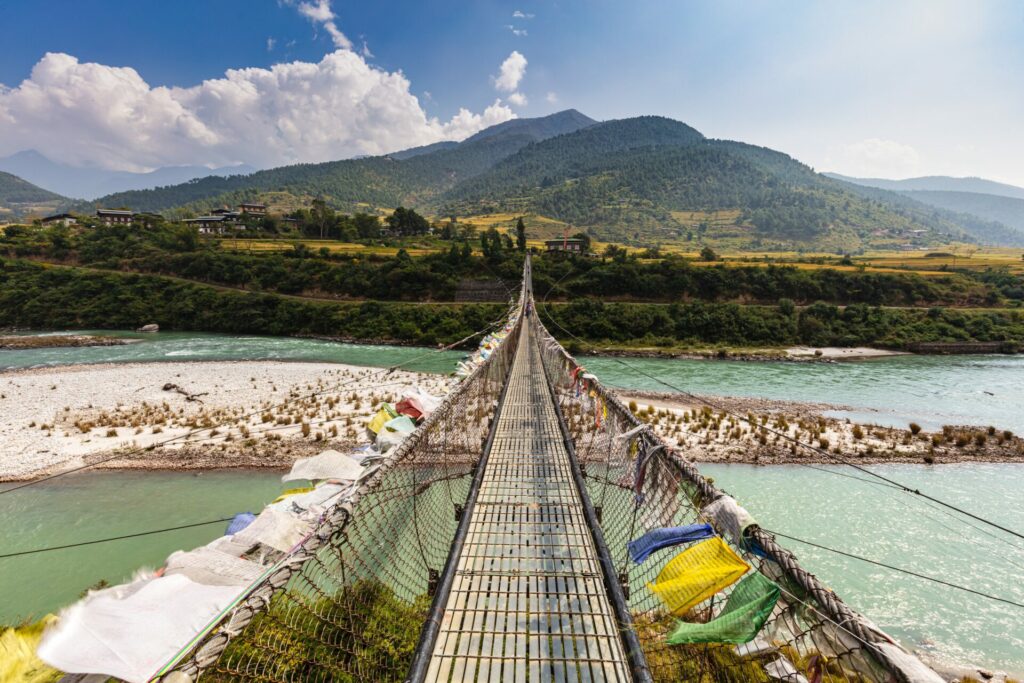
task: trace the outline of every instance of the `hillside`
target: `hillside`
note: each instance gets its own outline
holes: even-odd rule
[[[108,170],[90,167],[76,167],[56,162],[33,150],[26,150],[0,159],[0,170],[14,174],[34,184],[65,196],[89,199],[119,191],[147,189],[167,185],[184,183],[196,178],[212,175],[223,176],[251,173],[255,168],[243,165],[211,169],[200,166],[182,166],[162,167],[150,172],[142,173]]]
[[[883,193],[869,201],[780,152],[736,142],[709,140],[688,125],[658,116],[607,122],[523,148],[485,172],[449,190],[441,200],[442,215],[502,212],[539,214],[588,229],[599,239],[643,243],[704,241],[730,247],[768,249],[804,247],[826,250],[856,250],[868,243],[922,244],[962,234],[964,228],[949,216],[936,217],[924,211],[915,213],[900,205],[900,196]]]
[[[188,205],[199,210],[255,197],[259,192],[285,190],[296,194],[328,197],[339,209],[356,210],[371,207],[392,207],[402,204],[422,205],[442,191],[485,170],[501,159],[527,145],[553,135],[571,132],[595,122],[575,111],[570,110],[539,119],[515,119],[483,131],[458,144],[439,143],[390,155],[312,164],[300,164],[257,172],[247,176],[209,177],[148,191],[124,192],[108,195],[83,206],[130,206],[138,210],[161,211]]]
[[[598,123],[573,110],[537,119],[517,119],[486,129],[460,143],[440,143],[384,156],[284,167],[228,178],[210,177],[154,190],[112,194],[80,208],[123,206],[178,215],[259,197],[278,206],[300,205],[319,195],[341,212],[371,211],[406,205],[436,216],[472,217],[487,214],[528,214],[588,232],[599,239],[639,244],[677,243],[743,249],[853,252],[867,248],[923,248],[958,239],[1013,245],[1019,234],[997,223],[931,207],[900,194],[830,179],[781,152],[731,141],[710,140],[688,125],[667,118],[650,116]]]
[[[42,214],[51,212],[58,206],[67,201],[64,197],[36,186],[14,175],[4,172],[0,172],[0,222],[23,217],[30,214]]]
[[[993,221],[999,222],[1021,233],[1021,238],[1024,239],[1024,199],[972,192],[934,191],[903,191],[902,194],[918,201],[952,211],[972,214]]]
[[[947,192],[924,193],[914,192],[894,192],[865,185],[861,185],[834,180],[850,191],[869,200],[882,201],[924,222],[937,221],[955,224],[976,240],[984,244],[1008,246],[1024,246],[1024,233],[1003,223],[966,210],[965,203],[935,200],[934,195],[954,194]],[[925,201],[922,194],[932,197],[932,201]]]
[[[1024,188],[976,177],[929,176],[897,180],[876,178],[856,178],[833,173],[823,173],[828,177],[852,183],[894,191],[921,191],[966,192],[986,194],[1024,199]]]

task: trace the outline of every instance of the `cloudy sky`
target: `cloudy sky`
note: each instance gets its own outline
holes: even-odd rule
[[[639,0],[615,2],[608,0],[373,0],[176,0],[4,0],[0,6],[5,41],[0,66],[0,156],[31,148],[67,163],[140,171],[166,165],[245,163],[260,167],[381,153],[444,139],[457,139],[514,116],[537,116],[573,106],[597,120],[657,113],[690,123],[709,136],[741,140],[780,149],[817,168],[855,175],[902,177],[931,174],[976,175],[1024,186],[1024,4],[1015,0]]]

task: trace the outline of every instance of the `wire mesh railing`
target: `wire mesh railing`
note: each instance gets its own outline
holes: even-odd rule
[[[325,513],[313,533],[300,546],[276,561],[274,571],[253,588],[187,651],[161,680],[246,681],[402,681],[406,676],[442,569],[445,565],[458,525],[458,514],[465,503],[502,387],[505,383],[515,353],[521,317],[513,310],[515,324],[503,341],[381,465],[351,496]]]
[[[732,500],[701,475],[693,465],[658,436],[646,421],[625,406],[558,344],[535,316],[527,321],[536,327],[545,368],[572,438],[589,495],[599,515],[601,529],[629,601],[628,607],[654,681],[738,682],[761,681],[823,682],[932,681],[941,679],[863,617],[854,612],[804,568]],[[755,570],[738,583],[726,576],[723,589],[694,594],[687,600],[660,590],[660,578],[700,571],[704,561],[693,553],[659,552],[637,562],[630,557],[628,543],[653,530],[692,525],[711,522],[725,541],[726,550],[712,548],[723,561],[723,578],[733,557],[739,575],[749,566]],[[777,599],[755,637],[729,639],[731,603],[741,603],[757,581],[762,586],[778,586]],[[712,638],[698,636],[716,629],[720,632]],[[706,576],[701,580],[712,586],[714,577]],[[698,419],[714,419],[705,410]]]

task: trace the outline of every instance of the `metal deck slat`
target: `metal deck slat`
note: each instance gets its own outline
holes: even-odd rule
[[[529,326],[524,326],[480,487],[429,666],[427,680],[454,683],[466,681],[579,683],[630,681],[630,676],[610,600],[602,582],[601,567],[573,478],[568,456]]]

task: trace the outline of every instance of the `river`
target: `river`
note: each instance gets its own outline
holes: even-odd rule
[[[846,470],[823,471],[797,466],[704,465],[701,469],[748,507],[764,527],[1024,603],[1024,542],[1009,543],[1001,532],[972,528],[913,497],[842,476]],[[585,358],[587,367],[613,386],[666,391],[665,386],[638,373],[637,369],[693,392],[845,404],[870,421],[903,424],[912,420],[928,426],[950,423],[990,424],[1024,433],[1024,357],[984,356],[976,357],[897,357],[843,364],[635,359]],[[238,511],[258,509],[280,491],[279,475],[265,472],[230,471],[202,473],[104,471],[72,475],[0,497],[1,554],[226,517]],[[786,540],[806,566],[854,606],[911,647],[924,650],[943,660],[1024,672],[1024,620],[1019,609]],[[410,369],[447,373],[461,355],[457,352],[431,353],[426,349],[341,344],[312,340],[161,332],[126,346],[0,352],[0,369],[87,363],[256,359],[332,361],[364,365],[386,365],[413,360]],[[195,547],[224,532],[222,523],[170,533],[0,560],[0,582],[5,600],[0,604],[0,623],[56,610],[98,580],[123,581],[139,566],[156,566],[174,549]],[[960,464],[939,466],[879,465],[872,469],[1017,529],[1024,518],[1024,464]]]

